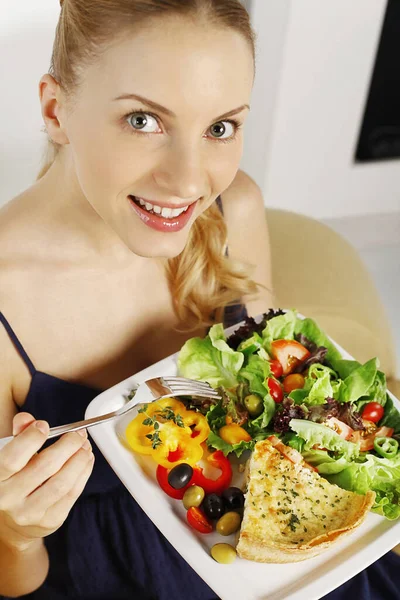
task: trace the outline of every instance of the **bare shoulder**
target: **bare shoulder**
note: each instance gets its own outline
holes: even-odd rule
[[[272,289],[269,236],[264,203],[261,190],[254,180],[243,171],[239,171],[230,186],[222,195],[222,203],[224,215],[228,231],[228,247],[230,257],[247,264],[252,268],[252,279],[260,285],[260,293],[258,298],[247,303],[249,314],[255,315],[263,312],[268,308],[274,306],[274,302]]]
[[[225,191],[222,196],[223,200],[223,208],[228,224],[230,221],[233,225],[238,218],[240,220],[242,216],[247,216],[255,211],[265,213],[265,208],[261,190],[255,181],[247,174],[243,171],[239,170],[232,183]]]

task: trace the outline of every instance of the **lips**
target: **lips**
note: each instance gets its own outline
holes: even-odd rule
[[[197,201],[191,204],[187,207],[163,207],[148,202],[138,197],[130,195],[128,196],[131,206],[135,212],[140,218],[144,224],[153,229],[163,232],[177,232],[184,228],[190,219],[194,211]],[[176,214],[179,210],[180,214]]]

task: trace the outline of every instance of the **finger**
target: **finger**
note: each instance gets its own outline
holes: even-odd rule
[[[16,414],[13,420],[13,425],[12,436],[16,436],[24,430],[29,425],[36,420],[31,414],[24,412]]]
[[[2,494],[13,493],[17,490],[19,496],[26,497],[59,471],[70,458],[84,446],[90,450],[91,446],[85,430],[77,432],[73,432],[63,435],[58,441],[34,456],[23,470],[17,473],[11,478],[5,482],[2,488]]]
[[[94,456],[92,455],[86,466],[69,491],[57,502],[47,510],[44,518],[42,521],[42,525],[48,529],[54,529],[60,526],[66,519],[71,509],[82,493],[92,472],[94,463]]]
[[[77,483],[90,467],[90,473],[93,466],[93,452],[89,449],[82,448],[70,458],[59,471],[33,492],[26,500],[24,509],[28,513],[43,514],[49,509],[71,493],[77,485]]]
[[[48,423],[44,421],[35,421],[29,425],[18,435],[14,439],[1,449],[0,454],[0,482],[6,481],[11,477],[22,470],[43,445],[47,437],[49,429]]]

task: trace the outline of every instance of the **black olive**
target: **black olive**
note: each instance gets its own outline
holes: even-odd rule
[[[177,490],[184,488],[190,481],[193,475],[193,469],[190,465],[185,463],[182,463],[172,468],[168,475],[168,482],[170,486]]]
[[[244,494],[239,488],[235,487],[230,487],[223,491],[222,496],[224,502],[227,510],[240,510],[244,505]]]
[[[214,493],[206,495],[201,506],[204,512],[209,519],[214,520],[218,519],[225,513],[224,503],[221,497]]]

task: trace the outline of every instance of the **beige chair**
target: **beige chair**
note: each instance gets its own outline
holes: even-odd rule
[[[278,209],[267,209],[267,216],[270,233],[274,289],[278,305],[287,308],[296,308],[299,312],[316,320],[327,333],[361,363],[378,355],[382,369],[388,377],[388,386],[396,395],[400,395],[400,383],[395,381],[396,356],[392,334],[386,313],[376,288],[364,264],[354,248],[338,234],[326,225],[309,217]]]

